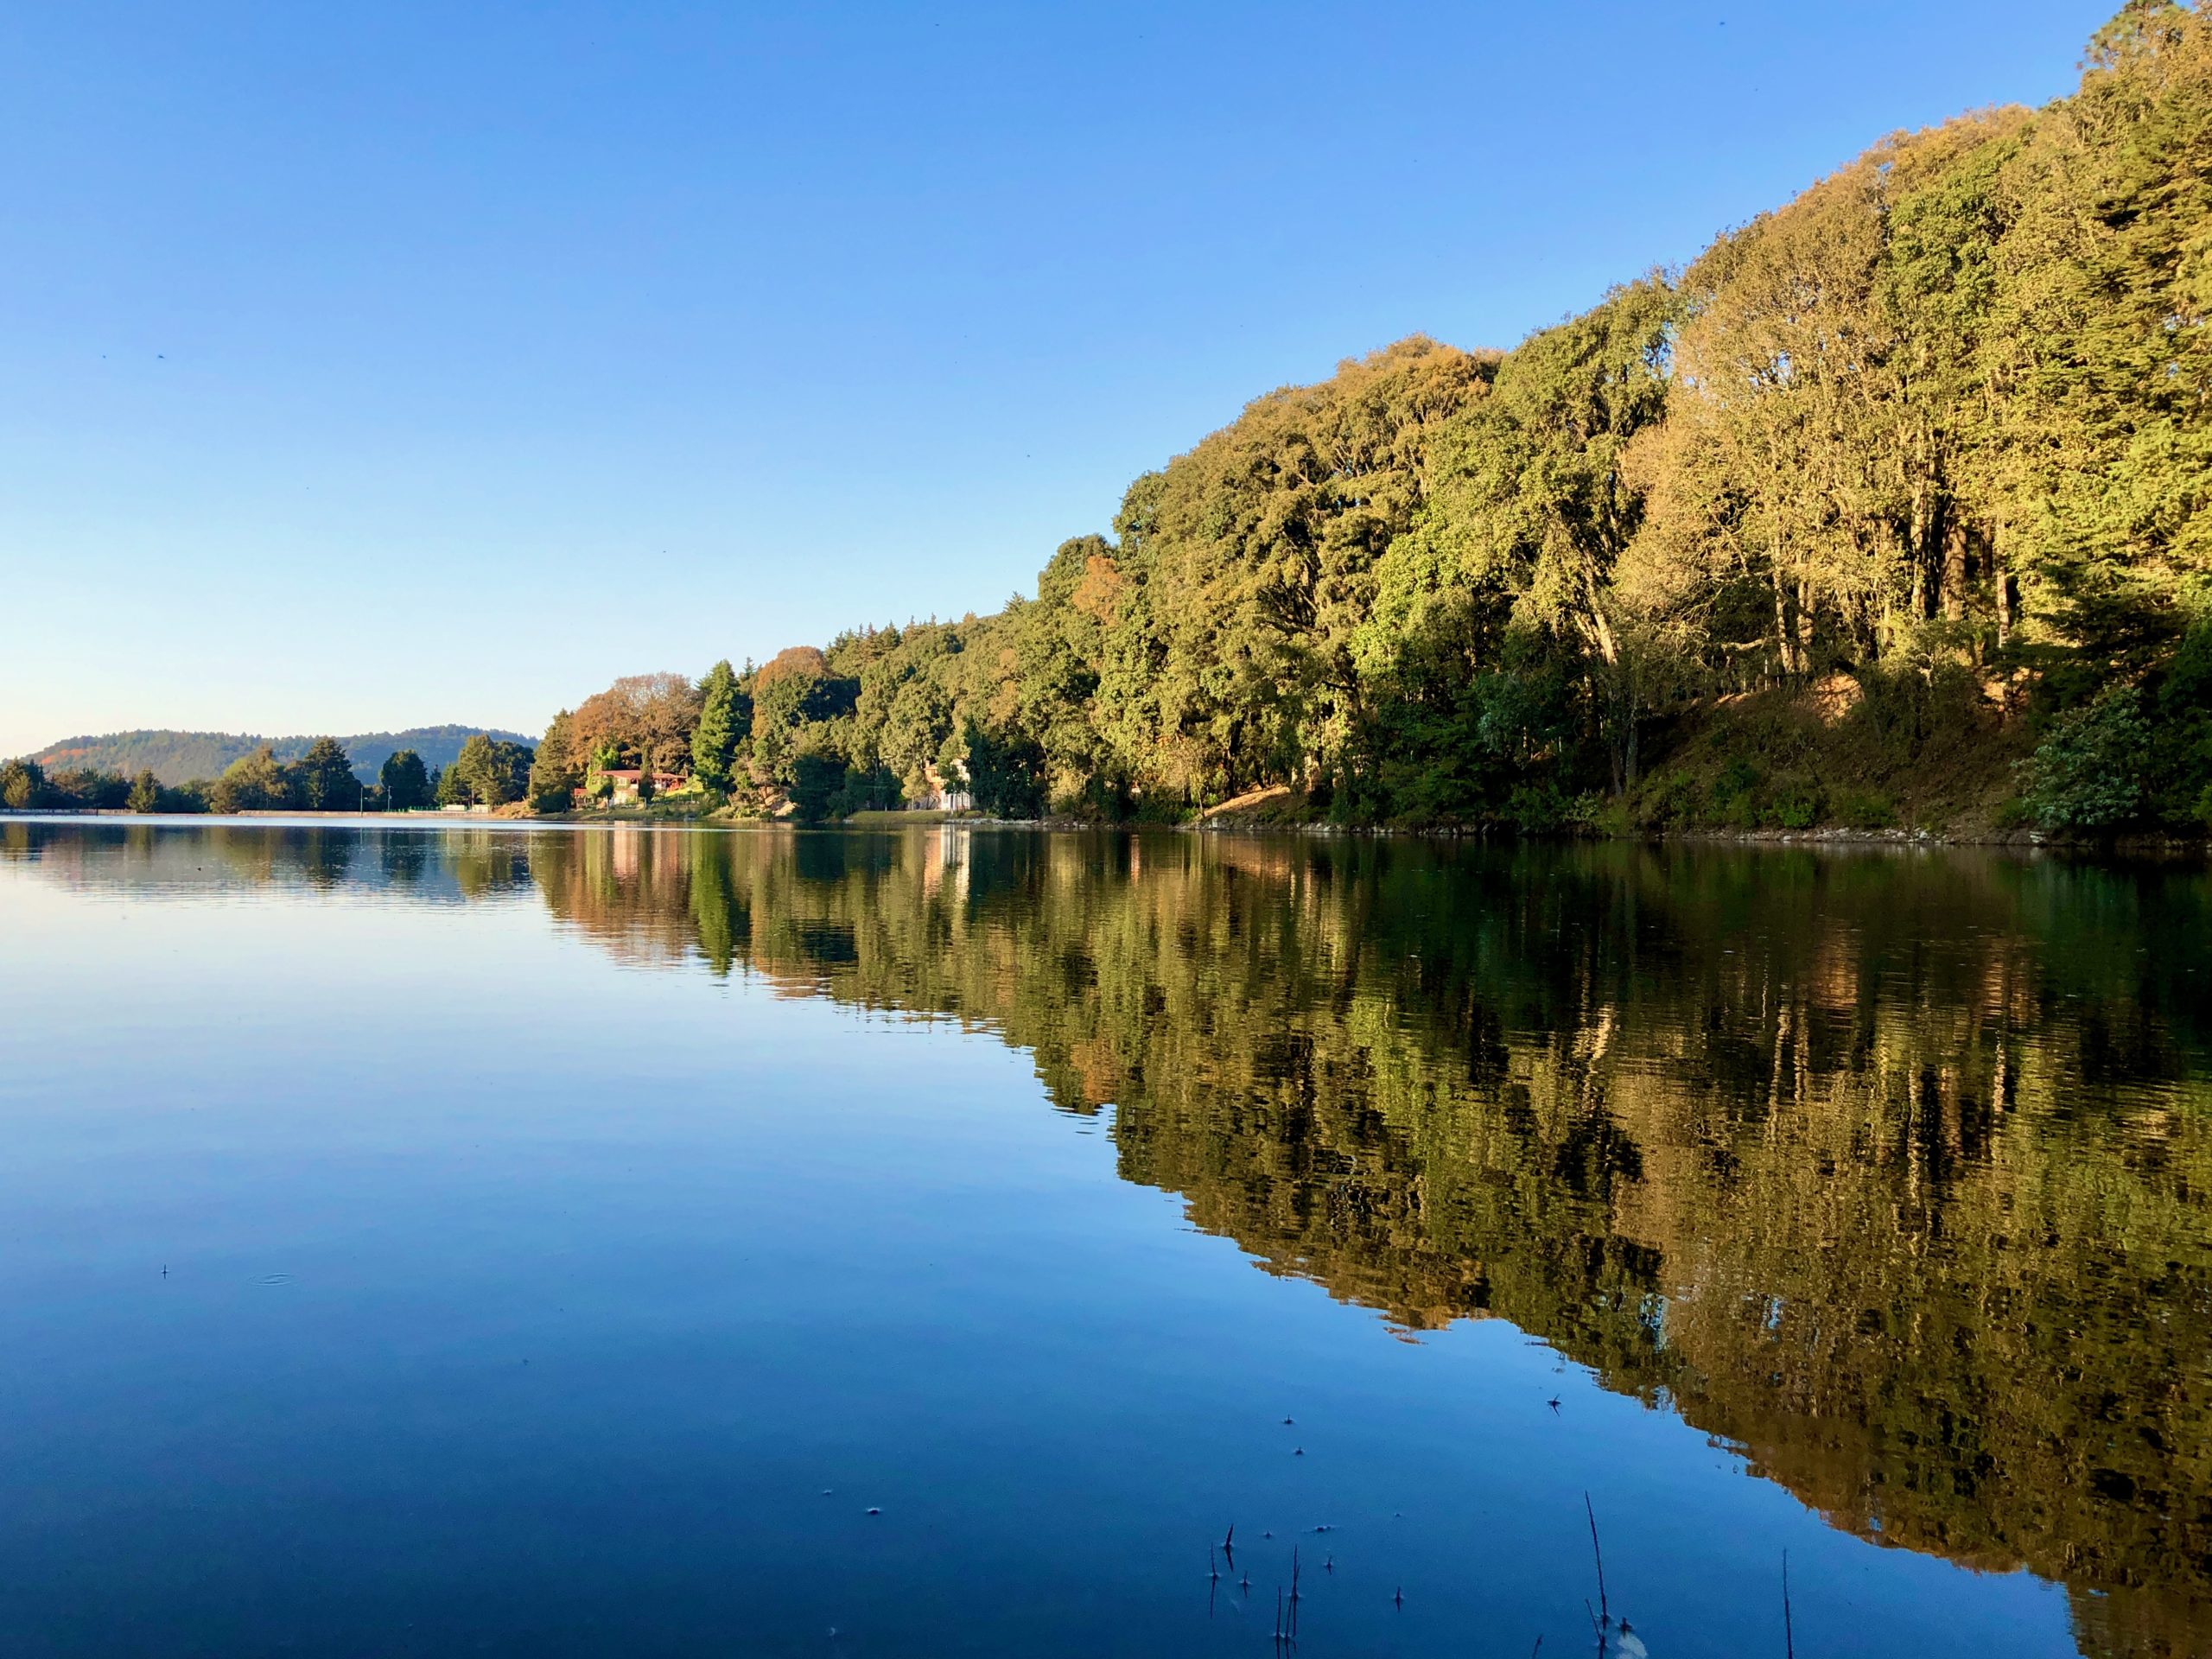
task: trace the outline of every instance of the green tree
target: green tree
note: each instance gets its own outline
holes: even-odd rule
[[[44,772],[37,762],[28,758],[10,760],[0,770],[0,804],[12,810],[25,810],[43,804],[46,783]]]
[[[448,773],[454,782],[456,802],[495,808],[521,799],[527,788],[532,752],[523,746],[479,733],[467,739]]]
[[[331,737],[317,738],[304,755],[291,769],[300,804],[310,810],[334,810],[353,809],[360,803],[360,785],[345,750]]]
[[[972,718],[963,727],[966,776],[976,805],[995,817],[1023,819],[1042,817],[1046,805],[1046,756],[1040,745],[1025,735],[995,734]]]
[[[824,750],[812,750],[796,756],[792,765],[793,780],[789,792],[796,817],[805,823],[819,822],[830,815],[834,800],[845,785],[847,768],[841,757]]]
[[[726,659],[716,663],[700,683],[700,712],[691,738],[691,755],[694,774],[706,788],[718,794],[728,794],[736,776],[740,747],[749,734],[753,718],[752,699],[741,685],[731,664]]]
[[[2022,800],[2031,817],[2046,829],[2102,832],[2122,827],[2138,816],[2143,805],[2152,738],[2139,695],[2133,687],[2113,687],[2094,701],[2060,715],[2025,768],[2027,784]]]
[[[533,810],[542,813],[568,810],[573,804],[574,791],[582,783],[583,773],[574,753],[573,719],[569,710],[563,709],[554,717],[535,753],[527,780],[528,797]]]
[[[412,749],[401,749],[386,758],[379,772],[385,810],[410,810],[430,805],[433,787],[421,755]]]
[[[162,791],[155,774],[149,770],[142,770],[133,780],[127,803],[128,810],[135,813],[149,814],[162,810]]]
[[[1340,817],[1562,828],[1572,823],[1884,817],[1891,783],[1913,773],[1942,802],[1958,777],[1983,796],[2029,743],[2028,710],[2046,742],[2028,778],[2033,807],[2053,824],[2192,823],[2212,801],[2212,727],[2190,632],[2212,598],[2212,6],[2133,0],[2092,41],[2076,91],[2041,108],[1987,111],[1882,141],[1789,200],[1719,237],[1682,272],[1649,275],[1501,355],[1408,338],[1309,385],[1280,388],[1129,487],[1108,535],[1071,537],[1044,564],[1034,592],[987,615],[854,629],[752,670],[630,677],[576,706],[565,745],[574,764],[695,769],[703,785],[767,802],[841,764],[842,804],[937,790],[967,772],[993,810],[1169,817],[1268,785]],[[2101,696],[2132,691],[2138,715]]]
[[[213,786],[210,797],[211,810],[222,814],[256,810],[280,810],[296,808],[301,803],[292,772],[276,760],[272,747],[265,743],[249,754],[232,762]]]

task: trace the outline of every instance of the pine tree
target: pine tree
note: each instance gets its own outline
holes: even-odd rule
[[[745,696],[731,664],[726,659],[717,662],[701,683],[702,709],[691,741],[694,774],[705,787],[718,793],[727,792],[734,779],[739,743],[751,723],[750,699]]]
[[[565,708],[555,715],[536,752],[528,776],[528,793],[532,809],[542,813],[566,810],[572,804],[573,792],[582,779],[574,753],[573,715]]]
[[[400,749],[386,759],[380,772],[380,779],[388,810],[408,810],[428,805],[431,801],[432,787],[430,778],[419,754],[412,749]]]
[[[292,768],[301,804],[312,810],[334,810],[353,808],[360,804],[360,785],[345,750],[331,737],[317,738],[302,758]]]

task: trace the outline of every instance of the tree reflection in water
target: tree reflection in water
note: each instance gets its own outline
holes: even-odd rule
[[[1503,1316],[1630,1393],[1726,1441],[1842,1529],[1983,1569],[2026,1568],[2068,1587],[2085,1652],[2148,1656],[2212,1651],[2212,882],[2196,869],[2112,868],[1967,855],[1536,847],[1498,849],[1369,841],[918,832],[858,835],[464,832],[423,838],[125,830],[41,846],[33,827],[0,827],[0,856],[44,858],[54,877],[98,880],[102,862],[157,864],[187,880],[377,884],[416,899],[543,900],[561,925],[628,963],[739,974],[887,1014],[951,1018],[1027,1052],[1056,1106],[1110,1118],[1121,1174],[1180,1194],[1195,1224],[1234,1239],[1269,1272],[1302,1275],[1415,1332],[1462,1318]]]

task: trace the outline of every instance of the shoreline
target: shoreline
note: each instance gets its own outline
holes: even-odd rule
[[[134,813],[120,809],[0,809],[0,822],[95,822],[160,825],[378,828],[507,827],[529,830],[637,829],[724,833],[876,833],[957,826],[969,830],[1231,836],[1257,839],[1275,837],[1681,846],[1908,850],[1956,849],[2079,855],[2118,861],[2212,859],[2212,838],[2140,835],[2081,841],[2026,830],[1951,834],[1926,829],[1822,827],[1800,829],[1689,830],[1644,834],[1539,835],[1482,827],[1239,822],[1214,816],[1179,823],[1111,823],[1069,818],[1007,819],[929,812],[871,811],[845,821],[804,824],[791,820],[659,815],[519,815],[490,811],[325,812],[259,809],[237,813]]]

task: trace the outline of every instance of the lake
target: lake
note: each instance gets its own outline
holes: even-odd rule
[[[2113,868],[1933,850],[1831,852],[965,830],[802,833],[0,820],[0,1650],[10,1655],[1275,1654],[1294,1584],[1300,1655],[1591,1654],[1602,1586],[1609,1651],[1675,1656],[2173,1656],[2212,1653],[2212,883],[2201,866]]]

